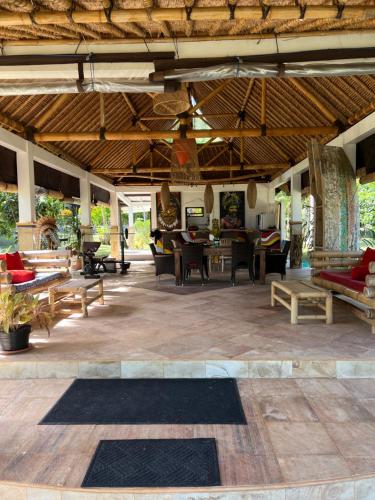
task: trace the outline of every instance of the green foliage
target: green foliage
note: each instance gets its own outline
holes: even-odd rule
[[[367,246],[375,247],[375,182],[362,185],[358,183],[358,193],[360,217],[360,228],[361,248],[365,249]]]
[[[12,242],[16,242],[16,223],[18,220],[18,194],[0,192],[0,235],[4,237]]]
[[[143,218],[138,218],[135,220],[134,227],[135,231],[132,248],[142,250],[147,249],[150,241],[150,219],[143,221]]]
[[[59,216],[61,212],[64,208],[64,203],[61,201],[50,197],[46,195],[41,195],[36,198],[36,215],[37,219],[47,216],[50,217],[54,217],[58,223]]]
[[[49,336],[49,326],[51,322],[51,316],[43,310],[39,302],[39,297],[28,293],[19,293],[13,294],[7,291],[0,294],[0,327],[1,331],[8,333],[15,330],[22,325],[31,323],[32,321],[37,320],[40,326],[46,329]]]

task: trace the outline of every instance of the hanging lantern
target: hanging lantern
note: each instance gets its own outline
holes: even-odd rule
[[[214,201],[214,194],[213,189],[211,184],[207,184],[205,188],[204,197],[204,201],[205,211],[207,214],[211,214],[213,209]]]
[[[169,186],[167,182],[163,182],[161,186],[161,191],[160,195],[161,203],[163,211],[167,211],[170,206],[170,193]]]
[[[195,139],[186,139],[182,138],[180,139],[175,139],[172,146],[171,165],[171,180],[173,184],[193,184],[201,179],[199,163],[198,158],[197,147]]]
[[[186,89],[181,89],[174,92],[168,92],[164,93],[156,94],[153,99],[153,110],[155,114],[164,115],[168,115],[175,116],[179,114],[187,111],[190,107],[190,103],[188,94]]]
[[[250,209],[254,209],[256,205],[257,197],[257,190],[256,183],[250,180],[248,183],[247,190],[247,199],[248,205]]]

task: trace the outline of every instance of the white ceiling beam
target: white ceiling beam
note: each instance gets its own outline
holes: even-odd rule
[[[373,46],[375,30],[362,31],[358,30],[349,33],[315,34],[315,35],[288,33],[278,35],[276,40],[274,35],[260,37],[256,35],[249,37],[239,37],[235,39],[216,40],[204,39],[193,40],[185,38],[177,39],[179,58],[203,57],[221,57],[240,56],[252,54],[283,53],[324,49],[360,48]],[[109,40],[91,41],[87,40],[77,48],[77,40],[66,41],[52,40],[44,42],[40,39],[36,45],[29,40],[12,42],[3,41],[3,55],[40,54],[58,54],[106,53],[110,52],[115,53],[145,53],[145,46],[143,41],[135,40]],[[175,52],[175,42],[171,40],[152,40],[147,44],[151,52]],[[120,63],[125,66],[131,67],[139,63]]]

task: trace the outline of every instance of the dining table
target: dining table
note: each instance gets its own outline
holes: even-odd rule
[[[210,244],[205,244],[203,250],[203,255],[208,257],[217,256],[226,256],[230,257],[232,254],[232,246],[218,246]],[[256,247],[254,251],[255,257],[259,257],[259,282],[264,285],[266,281],[266,248],[258,246],[260,247]],[[182,285],[181,259],[182,253],[182,248],[177,246],[174,250],[175,274],[175,281],[177,286]]]

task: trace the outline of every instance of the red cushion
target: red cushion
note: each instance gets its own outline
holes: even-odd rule
[[[23,270],[24,266],[21,258],[19,252],[16,252],[12,254],[8,253],[6,255],[7,269],[10,270]]]
[[[365,264],[368,268],[370,262],[375,261],[375,249],[368,247],[363,255],[361,263],[361,267],[362,265],[365,266]]]
[[[13,284],[17,284],[27,282],[32,280],[35,279],[35,272],[32,270],[28,270],[22,269],[24,270],[13,270],[9,271],[12,276],[12,282]]]
[[[6,254],[0,254],[0,260],[2,260],[6,261]]]
[[[354,267],[353,267],[351,271],[351,278],[355,280],[364,281],[365,281],[366,275],[369,274],[368,265],[362,265]]]
[[[351,277],[351,271],[321,271],[319,276],[323,279],[337,283],[359,292],[362,292],[365,285],[365,281],[355,280]]]

